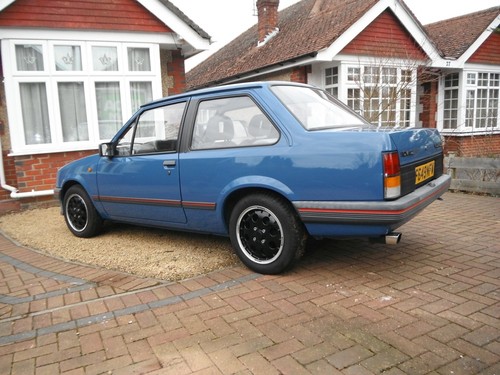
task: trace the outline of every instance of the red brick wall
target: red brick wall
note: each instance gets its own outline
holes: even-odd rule
[[[457,156],[472,157],[500,157],[500,134],[496,134],[494,135],[468,136],[445,136],[445,153],[454,152]]]
[[[493,64],[500,65],[500,30],[492,33],[480,47],[476,51],[470,58],[467,62],[470,63],[480,63]]]
[[[419,97],[422,108],[421,112],[418,120],[422,122],[422,127],[429,128],[436,128],[437,122],[436,118],[437,112],[437,105],[438,85],[438,81],[430,81],[422,84],[422,91]]]
[[[311,72],[311,67],[309,64],[308,66],[292,68],[290,76],[290,80],[291,82],[304,83],[304,84],[308,83],[307,75]]]
[[[49,154],[44,154],[20,156],[14,157],[15,161],[15,167],[17,178],[17,186],[20,191],[43,190],[53,189],[55,185],[57,170],[69,162],[91,154],[95,154],[96,150],[88,151],[68,152]]]
[[[356,37],[356,38],[339,53],[344,54],[348,54],[372,56],[397,57],[417,59],[422,60],[427,57],[424,51],[418,45],[411,35],[390,10],[386,10],[360,33]]]
[[[184,57],[182,55],[180,51],[171,51],[171,60],[166,68],[168,77],[171,84],[168,89],[168,95],[180,94],[186,91],[186,86]]]
[[[108,30],[157,32],[170,32],[171,30],[138,2],[134,0],[117,0],[109,1],[95,0],[61,1],[21,0],[17,0],[0,13],[0,26],[17,27],[37,27],[67,29]]]
[[[69,162],[97,152],[96,150],[91,150],[87,151],[69,152],[47,154],[30,155],[20,156],[7,156],[6,151],[4,154],[4,165],[6,177],[6,183],[11,186],[16,187],[20,193],[24,192],[48,190],[54,189],[56,180],[57,170]],[[1,188],[0,196],[0,200],[6,199],[10,199],[10,192]]]

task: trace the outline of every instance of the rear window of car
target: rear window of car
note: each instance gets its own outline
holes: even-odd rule
[[[191,149],[194,150],[271,145],[277,142],[279,138],[279,132],[267,117],[249,96],[239,96],[237,97],[231,97],[207,100],[200,102],[198,109],[194,127]]]
[[[347,107],[323,91],[309,87],[278,85],[271,88],[274,93],[288,109],[298,120],[306,130],[318,130],[336,128],[347,128],[363,126],[367,125],[366,121]]]

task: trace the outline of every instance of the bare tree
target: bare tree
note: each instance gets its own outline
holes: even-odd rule
[[[381,126],[405,127],[411,125],[411,119],[412,113],[416,113],[417,90],[419,85],[426,83],[437,82],[439,76],[430,70],[430,60],[418,45],[409,45],[403,46],[386,41],[378,41],[370,44],[369,50],[359,51],[357,64],[348,68],[348,84],[355,84],[348,89],[348,104],[364,116],[369,122]]]

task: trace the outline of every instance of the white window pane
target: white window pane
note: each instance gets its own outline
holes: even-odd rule
[[[129,71],[151,71],[150,54],[148,48],[128,48],[128,61]]]
[[[43,49],[41,45],[16,45],[16,53],[17,71],[44,71],[43,54]]]
[[[367,84],[369,83],[376,84],[380,82],[379,72],[379,68],[377,67],[365,67],[364,70],[364,83]]]
[[[495,87],[499,87],[500,83],[500,74],[492,73],[490,75],[490,86]]]
[[[131,82],[130,85],[131,103],[131,107],[134,112],[142,105],[151,101],[152,101],[152,86],[151,82]]]
[[[476,83],[476,74],[474,73],[467,73],[467,84],[471,85],[475,85]]]
[[[412,79],[412,70],[402,70],[401,73],[401,81],[405,83],[411,83]]]
[[[60,112],[63,135],[64,142],[85,141],[89,141],[89,136],[86,111],[86,107],[84,91],[84,86],[82,82],[65,82],[63,83],[58,83],[58,89],[60,108]]]
[[[474,120],[475,100],[475,91],[473,90],[467,90],[466,105],[466,126],[471,127],[473,126]]]
[[[349,67],[348,70],[348,81],[351,82],[359,82],[360,78],[360,68]]]
[[[47,100],[47,96],[45,83],[20,83],[21,106],[26,145],[51,143],[51,136]]]
[[[97,46],[92,47],[93,69],[96,71],[118,71],[118,64],[117,47]]]
[[[488,86],[488,73],[479,73],[478,76],[478,86]]]
[[[393,84],[397,83],[397,68],[389,68],[386,67],[382,68],[382,82],[385,83]]]
[[[120,87],[118,82],[96,82],[95,86],[96,88],[96,95],[98,118],[100,139],[111,139],[121,127],[122,123]]]
[[[360,114],[362,113],[361,106],[361,90],[359,89],[348,89],[348,97],[347,102],[348,106],[356,112]]]
[[[81,50],[80,46],[66,46],[60,45],[58,46],[54,46],[55,65],[56,71],[81,71],[82,69]]]
[[[499,90],[497,89],[491,89],[489,90],[488,117],[488,126],[495,127],[497,127],[498,123],[497,118],[498,118],[499,98]]]

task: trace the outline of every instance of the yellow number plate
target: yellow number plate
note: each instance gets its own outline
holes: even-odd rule
[[[415,170],[415,184],[418,184],[434,176],[435,162],[436,161],[432,161],[425,164],[416,167]]]

